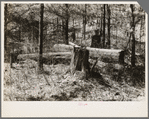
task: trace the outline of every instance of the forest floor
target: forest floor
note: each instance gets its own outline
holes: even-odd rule
[[[13,68],[10,69],[10,64],[6,63],[4,63],[4,78],[3,82],[4,86],[3,91],[4,89],[4,101],[141,101],[145,100],[145,86],[144,88],[145,82],[142,87],[138,85],[136,86],[130,85],[128,81],[126,84],[126,77],[129,81],[130,80],[130,76],[125,74],[120,76],[122,77],[121,78],[117,78],[112,75],[109,73],[103,73],[105,68],[103,68],[104,63],[99,61],[97,65],[96,70],[93,75],[93,76],[88,78],[88,81],[84,78],[80,78],[82,74],[78,70],[73,76],[68,70],[70,61],[64,60],[64,63],[59,63],[63,61],[60,61],[55,64],[44,64],[43,66],[44,70],[41,74],[37,74],[37,62],[33,60],[29,59],[25,59],[27,60],[23,61],[18,64],[17,63],[13,63]],[[90,62],[92,65],[94,61],[90,59]],[[102,71],[100,70],[98,69],[102,69]]]

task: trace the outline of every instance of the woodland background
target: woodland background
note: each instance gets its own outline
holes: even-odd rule
[[[145,95],[144,93],[145,87],[145,56],[146,30],[145,11],[137,4],[62,4],[7,4],[4,5],[4,62],[5,66],[4,75],[4,100],[29,101],[63,101],[74,100],[79,101],[84,100],[95,101],[124,101],[143,100]],[[61,53],[57,56],[49,54],[56,52],[53,47],[56,44],[69,44],[70,41],[78,45],[85,47],[90,47],[92,42],[92,38],[96,29],[100,29],[102,34],[101,36],[103,44],[102,49],[121,49],[125,52],[124,63],[123,65],[113,63],[109,63],[99,60],[94,68],[94,75],[87,80],[81,78],[82,73],[78,71],[73,75],[67,71],[70,65],[71,57],[70,53]],[[96,59],[89,58],[89,63],[91,67],[95,64]],[[72,35],[75,31],[76,40],[73,40]],[[43,70],[43,73],[38,73],[39,68]],[[19,61],[17,58],[20,56]]]

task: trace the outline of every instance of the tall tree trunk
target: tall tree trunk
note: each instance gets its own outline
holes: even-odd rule
[[[21,42],[21,25],[19,25],[19,35],[18,33],[19,38],[19,42]]]
[[[104,13],[103,26],[103,49],[105,45],[105,3],[104,6]]]
[[[66,36],[65,40],[65,44],[68,44],[68,24],[69,20],[68,11],[68,4],[65,4],[66,8],[66,18],[65,23],[66,21],[65,30],[65,38]]]
[[[116,32],[115,37],[116,35],[116,41],[115,45],[117,46],[117,23],[116,23],[114,28],[114,32],[116,27]],[[117,16],[117,12],[115,13],[116,17],[116,22],[118,20]]]
[[[33,38],[32,37],[33,41],[34,43],[34,31],[35,33],[34,29],[34,25],[33,27],[33,34],[32,32]]]
[[[100,23],[100,27],[101,27],[100,34],[101,37],[103,37],[103,22],[102,22],[103,21],[102,18],[103,18],[103,15],[102,15],[103,10],[101,6],[101,19],[100,20],[101,23]],[[102,39],[103,40],[103,39]],[[103,42],[103,41],[102,42]]]
[[[134,13],[134,5],[132,3],[130,6],[132,13],[132,31],[133,29],[132,35],[132,39],[133,37],[132,42],[132,49],[131,62],[132,66],[135,67],[135,22],[134,24],[135,17],[133,11]]]
[[[141,52],[141,39],[142,27],[142,20],[141,18],[140,29],[140,47],[139,48]]]
[[[43,69],[42,55],[43,45],[43,18],[44,8],[44,4],[40,4],[40,27],[39,32],[40,30],[40,37],[39,35],[40,39],[40,45],[39,58],[38,67],[39,65],[39,71],[42,71]]]
[[[74,30],[75,19],[73,17],[73,28]]]
[[[144,24],[146,24],[145,21],[146,17],[145,19],[145,10],[144,13]],[[144,34],[146,30],[146,26],[143,31]],[[145,46],[144,48],[144,55],[145,53]]]
[[[63,18],[62,20],[62,32],[63,40],[65,43],[65,23]]]
[[[31,44],[32,48],[31,47],[32,51],[31,50],[32,54],[34,51],[33,45],[34,41],[34,25],[32,25],[32,46]]]
[[[58,23],[59,25],[58,18],[57,16],[57,31],[58,29],[58,25],[59,27]]]
[[[55,27],[54,21],[56,20],[52,19],[53,27],[53,32]]]
[[[7,14],[8,14],[7,4],[5,4],[5,9],[4,13],[5,17],[4,15],[5,19],[5,23],[4,32],[4,46],[6,52],[7,50],[7,16],[8,18]]]
[[[65,19],[62,18],[62,35],[64,43],[65,43]],[[62,11],[62,15],[63,17],[65,13],[63,12],[65,11]]]
[[[99,16],[97,16],[97,20],[96,29],[100,28],[99,27],[99,17],[98,19]],[[96,14],[98,15],[98,10],[99,10],[97,5],[97,13]]]
[[[72,37],[74,42],[76,39],[75,26],[74,27],[75,22],[74,24],[75,21],[73,17],[73,30]]]
[[[21,24],[20,27],[20,40],[22,40],[22,22],[19,24]]]
[[[87,5],[85,3],[85,7],[83,19],[83,36],[84,34],[83,38],[85,41],[85,37],[86,27],[86,7]]]
[[[108,47],[110,50],[110,43],[111,45],[110,40],[110,16],[111,14],[110,7],[111,6],[107,5],[108,17]]]

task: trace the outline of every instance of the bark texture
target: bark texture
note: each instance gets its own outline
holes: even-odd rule
[[[78,71],[82,71],[83,72],[86,79],[87,79],[88,76],[86,75],[90,74],[89,61],[88,63],[89,55],[89,51],[84,48],[74,47],[73,49],[73,53],[70,66],[71,72],[73,75],[78,69]]]

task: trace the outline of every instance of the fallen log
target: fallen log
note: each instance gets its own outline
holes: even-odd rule
[[[43,53],[43,58],[49,59],[47,58],[52,58],[53,56],[59,58],[66,58],[71,59],[71,54],[73,53],[69,52],[52,52],[48,53]],[[21,60],[22,59],[31,59],[35,58],[33,59],[37,58],[38,60],[39,53],[36,53],[32,54],[19,54],[17,58],[17,59]]]
[[[89,50],[89,57],[93,58],[97,58],[102,61],[106,62],[117,63],[122,63],[123,65],[124,61],[124,51],[119,49],[102,49],[96,48],[86,47],[87,50]],[[73,47],[82,47],[70,42],[68,43],[71,45],[59,44],[55,44],[53,47],[54,50],[58,52],[66,52],[71,51],[71,52],[73,51]]]
[[[73,51],[73,46],[71,45],[59,44],[55,44],[53,47],[53,51],[58,52],[68,52]]]

